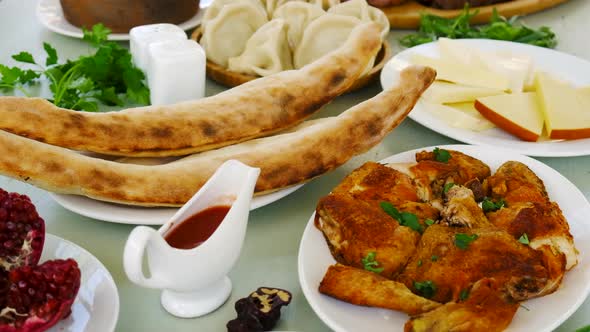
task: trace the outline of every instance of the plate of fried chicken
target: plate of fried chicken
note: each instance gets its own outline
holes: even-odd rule
[[[378,162],[367,162],[349,175],[325,197],[321,198],[304,232],[300,246],[298,268],[302,290],[315,313],[334,331],[398,331],[551,331],[572,315],[590,293],[590,267],[586,256],[590,249],[590,204],[576,186],[556,171],[539,161],[502,149],[462,145],[449,145],[405,152]]]

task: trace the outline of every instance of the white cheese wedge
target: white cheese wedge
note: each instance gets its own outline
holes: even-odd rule
[[[456,83],[460,84],[502,90],[510,90],[510,80],[505,76],[497,73],[484,67],[479,67],[467,66],[462,63],[445,60],[441,58],[433,58],[417,54],[412,57],[410,61],[415,64],[432,67],[437,71],[437,79]]]
[[[449,103],[472,102],[478,98],[502,94],[504,93],[502,90],[482,87],[477,87],[451,83],[442,81],[435,81],[425,92],[421,97],[432,103]]]
[[[543,131],[543,127],[544,121],[537,98],[536,92],[526,92],[479,98],[475,103],[475,108],[486,118],[499,127],[523,140],[530,141],[537,141]]]
[[[539,95],[539,99],[544,116],[546,125],[550,138],[557,139],[567,139],[590,138],[590,99],[570,85],[564,82],[558,80],[543,72],[538,72],[535,82],[535,86]]]
[[[494,124],[487,120],[476,111],[475,112],[463,111],[461,108],[440,104],[423,101],[419,104],[428,112],[429,112],[449,125],[453,127],[476,131],[483,131],[494,127]],[[459,104],[451,104],[455,106]],[[465,108],[469,106],[461,106]]]
[[[441,38],[438,42],[439,51],[442,60],[452,63],[461,63],[472,68],[485,68],[509,79],[509,90],[513,92],[522,92],[526,86],[532,85],[534,79],[532,61],[530,57],[522,55],[513,55],[510,53],[503,53],[487,52],[471,47],[461,40],[456,40],[445,38]]]

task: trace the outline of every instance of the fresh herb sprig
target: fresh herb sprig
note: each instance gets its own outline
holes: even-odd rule
[[[369,252],[365,257],[361,259],[361,261],[365,270],[379,274],[380,273],[385,269],[382,267],[378,267],[380,262],[376,261],[376,252]]]
[[[429,280],[425,280],[427,281],[420,282],[414,281],[413,284],[414,287],[419,294],[426,298],[430,298],[434,296],[437,290],[436,284],[433,281]]]
[[[419,222],[418,218],[415,214],[407,212],[399,212],[391,203],[387,202],[381,202],[380,205],[383,211],[398,221],[401,226],[406,226],[419,233],[423,233],[424,228]]]
[[[506,207],[506,202],[502,199],[496,202],[492,201],[491,199],[486,197],[482,202],[482,210],[485,212],[493,212],[498,210],[502,208],[502,207]]]
[[[543,26],[538,29],[534,29],[518,22],[518,16],[507,19],[499,15],[496,9],[493,11],[490,23],[475,27],[470,24],[471,18],[478,14],[478,10],[470,11],[467,5],[460,15],[454,18],[445,18],[430,14],[421,14],[419,31],[417,33],[408,35],[400,39],[400,44],[406,47],[410,47],[434,41],[441,37],[456,39],[461,38],[480,38],[510,41],[529,44],[549,48],[554,48],[557,43],[556,34],[548,27]]]
[[[29,96],[25,87],[38,83],[41,76],[45,76],[49,81],[49,88],[53,95],[51,102],[60,107],[94,112],[98,110],[98,102],[111,106],[122,106],[125,102],[124,98],[136,103],[143,104],[149,104],[149,90],[145,83],[145,74],[133,65],[130,52],[125,48],[114,42],[106,41],[111,31],[102,24],[97,24],[90,30],[83,29],[84,35],[83,40],[96,47],[96,51],[93,55],[81,56],[75,60],[69,60],[62,64],[58,64],[58,55],[56,49],[48,43],[43,44],[46,55],[46,59],[44,63],[36,61],[30,52],[21,52],[11,57],[18,62],[35,65],[36,69],[25,69],[0,65],[0,89],[16,89]]]
[[[469,245],[478,238],[478,234],[473,234],[471,235],[462,233],[458,233],[456,234],[455,235],[455,239],[454,243],[459,249],[464,250],[468,249]]]

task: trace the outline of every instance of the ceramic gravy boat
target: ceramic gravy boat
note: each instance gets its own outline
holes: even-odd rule
[[[198,192],[168,221],[156,231],[152,227],[140,226],[135,228],[128,238],[124,251],[124,268],[129,280],[143,287],[163,289],[161,303],[168,312],[179,317],[198,317],[213,311],[223,304],[230,295],[232,286],[227,275],[238,259],[245,235],[253,193],[260,169],[250,167],[238,161],[231,160],[224,163]],[[224,205],[231,207],[225,217],[210,237],[198,246],[191,249],[178,249],[170,246],[164,237],[166,233],[193,215],[210,207]],[[143,258],[146,251],[150,276],[146,277],[143,272]]]

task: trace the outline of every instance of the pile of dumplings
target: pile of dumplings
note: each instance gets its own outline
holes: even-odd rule
[[[207,59],[231,71],[258,76],[267,76],[281,71],[300,68],[342,45],[354,27],[363,22],[376,21],[381,28],[381,39],[385,40],[390,28],[388,19],[382,11],[369,5],[365,0],[351,0],[344,2],[337,0],[214,0],[205,13],[202,23],[202,36],[199,42],[206,51]],[[365,74],[373,67],[373,60],[366,69]]]

